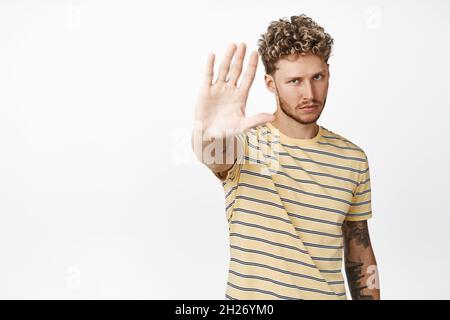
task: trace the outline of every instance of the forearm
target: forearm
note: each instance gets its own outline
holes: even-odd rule
[[[237,157],[237,144],[238,142],[236,136],[225,138],[215,138],[205,139],[202,132],[198,131],[193,131],[191,141],[193,150],[198,160],[209,168],[215,172],[224,172],[232,166]]]
[[[380,300],[379,278],[377,264],[374,252],[371,243],[368,230],[367,221],[354,221],[356,222],[346,221],[343,226],[344,241],[345,267],[349,289],[353,300]]]
[[[345,261],[345,267],[349,289],[353,300],[380,300],[380,293],[378,275],[378,270],[375,256],[371,246],[368,247],[357,251],[351,251],[346,254]]]

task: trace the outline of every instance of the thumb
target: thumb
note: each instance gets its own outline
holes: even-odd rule
[[[253,116],[244,118],[242,124],[242,129],[243,131],[256,126],[264,124],[268,122],[271,122],[275,120],[275,116],[274,114],[264,113],[260,113]]]

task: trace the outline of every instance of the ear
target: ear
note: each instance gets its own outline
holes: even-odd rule
[[[271,75],[265,74],[264,77],[266,87],[270,92],[275,93],[276,93],[276,90],[275,90],[273,77]]]

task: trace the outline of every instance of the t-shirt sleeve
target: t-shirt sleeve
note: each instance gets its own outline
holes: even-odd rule
[[[371,191],[370,172],[368,158],[364,152],[364,157],[365,161],[363,162],[359,172],[358,177],[357,184],[354,190],[353,195],[352,203],[346,216],[345,221],[359,221],[366,220],[372,217],[371,195]]]
[[[236,136],[237,140],[237,156],[234,162],[232,167],[224,173],[220,173],[214,172],[213,173],[221,182],[231,181],[235,180],[239,174],[241,168],[245,158],[245,154],[247,147],[247,141],[245,133],[241,133]]]

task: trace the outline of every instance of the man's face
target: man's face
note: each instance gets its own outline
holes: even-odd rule
[[[303,55],[291,55],[284,57],[278,61],[276,70],[273,77],[266,75],[265,79],[268,89],[278,95],[281,111],[287,116],[302,124],[309,124],[314,123],[318,120],[325,105],[327,95],[329,80],[329,73],[328,66],[321,57],[311,54]],[[311,108],[306,108],[309,106],[314,106]]]

